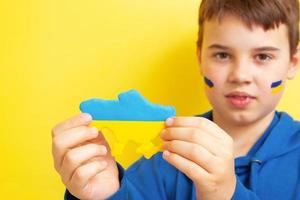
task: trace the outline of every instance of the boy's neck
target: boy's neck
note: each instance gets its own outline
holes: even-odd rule
[[[228,122],[229,121],[223,118],[219,115],[217,113],[213,112],[213,119],[215,123],[231,136],[234,142],[234,156],[237,157],[246,155],[251,148],[255,143],[262,135],[266,130],[272,121],[275,113],[275,111],[272,111],[272,112],[262,119],[251,124],[248,124],[244,126],[237,126]]]

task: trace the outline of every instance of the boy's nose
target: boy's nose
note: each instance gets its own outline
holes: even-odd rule
[[[248,63],[244,61],[245,62],[242,61],[235,63],[231,66],[229,75],[228,80],[231,83],[236,83],[240,84],[244,83],[248,84],[251,83],[252,79],[251,64]]]

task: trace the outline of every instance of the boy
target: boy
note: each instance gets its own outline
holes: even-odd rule
[[[164,141],[164,152],[156,154],[149,160],[142,158],[125,171],[114,161],[109,152],[109,148],[102,135],[95,129],[86,126],[92,121],[89,115],[81,114],[56,126],[53,130],[53,154],[55,166],[68,190],[65,195],[65,199],[192,199],[210,200],[231,199],[251,200],[260,199],[300,199],[300,122],[294,121],[287,113],[274,111],[282,95],[286,80],[294,78],[299,67],[298,34],[299,9],[297,0],[203,0],[200,7],[199,18],[199,35],[197,52],[202,75],[207,86],[205,92],[213,108],[210,112],[193,117],[174,117],[166,120],[166,127],[162,132],[161,136]]]

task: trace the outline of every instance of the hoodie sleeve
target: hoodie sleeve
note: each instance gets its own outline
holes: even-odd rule
[[[74,196],[67,190],[66,191],[64,196],[64,200],[80,200]]]
[[[241,182],[237,176],[237,182],[235,191],[231,200],[260,200],[259,196],[258,198],[257,196],[254,192],[246,188]]]

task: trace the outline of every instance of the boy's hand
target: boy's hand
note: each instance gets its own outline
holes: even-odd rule
[[[236,180],[234,166],[233,139],[230,136],[213,122],[205,118],[199,117],[173,117],[166,121],[166,127],[163,131],[161,136],[164,141],[163,149],[166,150],[163,155],[164,159],[188,176],[194,183],[196,188],[197,199],[206,200],[213,200],[220,199],[229,200],[233,195],[236,184]]]
[[[81,114],[59,124],[53,128],[52,133],[53,142],[52,145],[52,150],[55,168],[60,175],[63,182],[70,192],[79,199],[104,199],[110,196],[119,189],[118,171],[115,160],[110,154],[109,147],[102,134],[98,133],[97,129],[87,126],[91,121],[91,117],[87,114]]]

